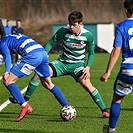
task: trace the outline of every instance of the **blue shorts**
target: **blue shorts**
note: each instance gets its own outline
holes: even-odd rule
[[[12,67],[11,72],[17,76],[18,78],[22,78],[21,77],[30,75],[34,70],[36,73],[37,74],[41,77],[42,77],[46,78],[50,76],[49,65],[48,56],[47,58],[47,53],[43,50],[41,51],[39,51],[31,52],[24,56],[22,56],[22,58]]]

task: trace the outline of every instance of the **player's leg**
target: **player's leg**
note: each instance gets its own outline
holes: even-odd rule
[[[116,80],[114,84],[114,93],[110,109],[110,112],[109,125],[103,128],[103,131],[106,133],[110,133],[115,131],[116,125],[117,124],[120,113],[120,109],[121,103],[124,97],[132,92],[132,86],[133,86],[132,84],[128,84],[124,82],[117,79]],[[128,78],[124,80],[124,78],[122,79],[125,81],[127,81]]]
[[[103,128],[103,132],[106,133],[113,133],[115,131],[116,125],[118,121],[118,119],[120,115],[120,109],[121,103],[124,97],[122,97],[114,93],[112,103],[111,102],[110,112],[109,125],[104,125]]]
[[[10,73],[10,74],[7,80],[5,81],[3,81],[5,86],[14,98],[17,99],[17,100],[20,105],[24,103],[25,101],[21,94],[20,90],[19,89],[15,83],[19,78],[14,74],[11,72]]]
[[[60,90],[57,86],[53,84],[50,77],[46,77],[48,78],[40,78],[41,80],[42,85],[50,91],[54,96],[59,103],[63,106],[69,105],[68,104],[68,103],[64,96]]]
[[[116,127],[117,122],[120,115],[120,109],[121,103],[124,97],[122,97],[114,93],[113,98],[110,109],[110,114],[109,123],[108,132],[111,133],[109,132],[114,132]]]
[[[84,89],[90,94],[93,100],[101,110],[102,112],[102,117],[109,117],[109,114],[103,101],[98,90],[91,84],[90,79],[86,79],[86,81],[83,77],[82,79],[83,74],[84,64],[83,62],[77,62],[79,63],[71,64],[68,65],[69,69],[70,70],[72,70],[68,73],[77,81],[75,82],[79,82]]]
[[[21,78],[21,77],[30,75],[40,63],[42,61],[43,55],[42,57],[43,53],[44,52],[39,51],[41,52],[34,52],[34,54],[30,53],[22,57],[20,61],[15,64],[11,70],[11,72],[19,78]],[[21,93],[18,87],[14,85],[15,86],[11,86],[10,90],[11,89],[14,87],[15,90],[19,90],[19,94],[15,94],[18,96],[19,95],[22,100],[23,98],[23,100],[21,103],[19,100],[16,96],[13,95],[13,96],[22,107],[22,108],[18,117],[16,120],[16,121],[20,121],[24,116],[32,112],[33,111],[32,106],[31,108],[29,104],[27,104],[27,103],[21,94]],[[25,103],[22,103],[23,102]]]
[[[40,80],[39,76],[35,73],[31,79],[28,85],[24,98],[26,101],[30,101],[29,100],[34,92],[37,88],[39,86]],[[56,77],[57,75],[57,73],[55,67],[57,66],[54,67],[55,66],[50,63],[49,65],[50,75],[52,78],[53,76]],[[17,100],[12,97],[9,97],[9,99],[11,102],[16,104],[17,102],[18,104]],[[54,62],[57,62],[55,61],[51,62],[54,64]],[[61,68],[60,66],[56,69]],[[56,64],[57,65],[58,67],[58,64]]]
[[[21,64],[16,64],[11,70],[10,74],[6,81],[2,81],[4,82],[4,84],[10,93],[18,102],[21,106],[22,109],[21,110],[19,115],[16,120],[16,122],[18,122],[26,115],[32,112],[33,110],[31,106],[26,102],[21,93],[19,88],[18,87],[15,83],[17,80],[23,76],[22,72],[20,72],[20,68],[24,65],[20,63]]]
[[[28,85],[24,98],[26,101],[30,101],[29,100],[36,89],[39,85],[40,81],[40,80],[39,76],[35,73],[31,79]]]
[[[35,69],[35,72],[39,75],[42,85],[49,90],[50,90],[50,91],[54,96],[59,103],[63,106],[69,105],[68,104],[68,103],[64,96],[58,87],[52,83],[50,76],[51,76],[49,67],[48,62],[47,55],[46,55],[43,60],[41,64]],[[55,69],[54,71],[56,71]],[[54,76],[56,76],[55,74]]]
[[[29,100],[34,92],[39,85],[40,81],[40,80],[39,76],[35,73],[31,79],[29,83],[28,87],[25,94],[24,98],[26,101],[30,101]],[[52,78],[53,74],[55,71],[53,73],[53,70],[49,65],[50,75]],[[15,103],[17,102],[13,99],[10,100],[14,103]],[[54,73],[54,75],[55,75],[55,74]]]
[[[97,90],[99,89],[97,89],[91,84],[90,79],[86,79],[86,80],[81,77],[83,76],[80,76],[78,80],[81,85],[91,96],[94,102],[95,102],[102,112],[102,117],[109,117],[109,114],[103,101],[101,96],[100,95],[99,91]]]
[[[26,101],[30,101],[29,100],[36,89],[39,85],[40,81],[40,80],[39,76],[35,73],[31,79],[30,81],[26,92],[24,98]],[[49,65],[50,74],[51,78],[53,75],[53,71],[51,67]]]
[[[35,73],[31,79],[28,85],[25,95],[24,94],[24,98],[26,101],[30,101],[29,100],[36,89],[39,85],[40,81],[40,80],[39,76]],[[9,97],[9,100],[13,103],[18,103],[17,100],[16,101],[13,97]]]
[[[37,74],[34,74],[30,81],[25,94],[24,99],[27,101],[29,101],[30,98],[38,86],[40,82],[40,79]],[[9,99],[11,102],[16,104],[17,103],[18,103],[16,99],[12,97],[9,97]]]

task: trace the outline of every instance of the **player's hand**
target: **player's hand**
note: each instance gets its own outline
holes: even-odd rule
[[[90,68],[88,66],[83,69],[83,73],[82,78],[85,79],[89,79],[90,77]]]
[[[100,80],[104,82],[107,82],[109,77],[110,77],[110,73],[108,72],[109,73],[106,72],[101,76]]]
[[[5,80],[9,77],[9,73],[7,72],[5,72],[3,76],[3,81],[7,81]]]

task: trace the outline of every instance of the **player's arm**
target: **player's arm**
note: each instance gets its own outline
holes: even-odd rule
[[[111,53],[107,68],[105,73],[101,76],[100,80],[104,82],[107,82],[108,79],[111,73],[111,72],[115,65],[118,59],[121,52],[121,47],[114,47]]]
[[[2,56],[4,57],[5,67],[5,72],[10,73],[11,63],[11,57],[9,49],[5,43],[1,43],[1,48]]]
[[[110,76],[111,72],[115,65],[118,59],[121,52],[122,46],[122,35],[120,30],[119,27],[116,26],[115,38],[114,43],[114,47],[111,53],[107,67],[106,72],[101,76],[100,80],[104,82],[108,82],[107,81]]]
[[[5,46],[0,50],[2,50],[2,54],[4,58],[5,66],[5,71],[3,75],[3,79],[1,80],[5,81],[6,81],[6,80],[9,76],[11,65],[11,57],[10,52],[7,46]]]
[[[47,53],[49,53],[49,52],[55,44],[58,44],[56,43],[64,37],[64,28],[60,28],[54,35],[46,44],[45,46],[44,46]]]
[[[84,79],[90,78],[90,68],[94,59],[94,46],[95,48],[94,40],[92,34],[88,34],[90,35],[88,38],[88,54],[86,66],[83,70],[84,73],[83,76]]]
[[[95,55],[94,50],[95,47],[93,35],[90,33],[88,35],[88,40],[87,38],[88,42],[88,55],[86,67],[87,66],[90,68],[94,59],[94,53]]]
[[[46,44],[44,47],[47,53],[49,53],[49,52],[52,48],[57,42],[56,38],[55,37],[54,35]]]
[[[90,68],[93,62],[94,58],[94,50],[95,46],[94,41],[92,42],[88,45],[88,57],[86,66],[88,66]]]

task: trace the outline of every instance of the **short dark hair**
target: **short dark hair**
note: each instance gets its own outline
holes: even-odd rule
[[[8,22],[11,20],[7,19],[7,23]]]
[[[81,12],[77,11],[74,11],[70,13],[68,17],[68,20],[70,24],[73,23],[78,22],[78,23],[82,22],[83,16]]]
[[[17,19],[16,22],[21,22],[21,19]]]
[[[133,13],[133,0],[125,0],[124,3],[124,8],[128,10],[132,15]]]

